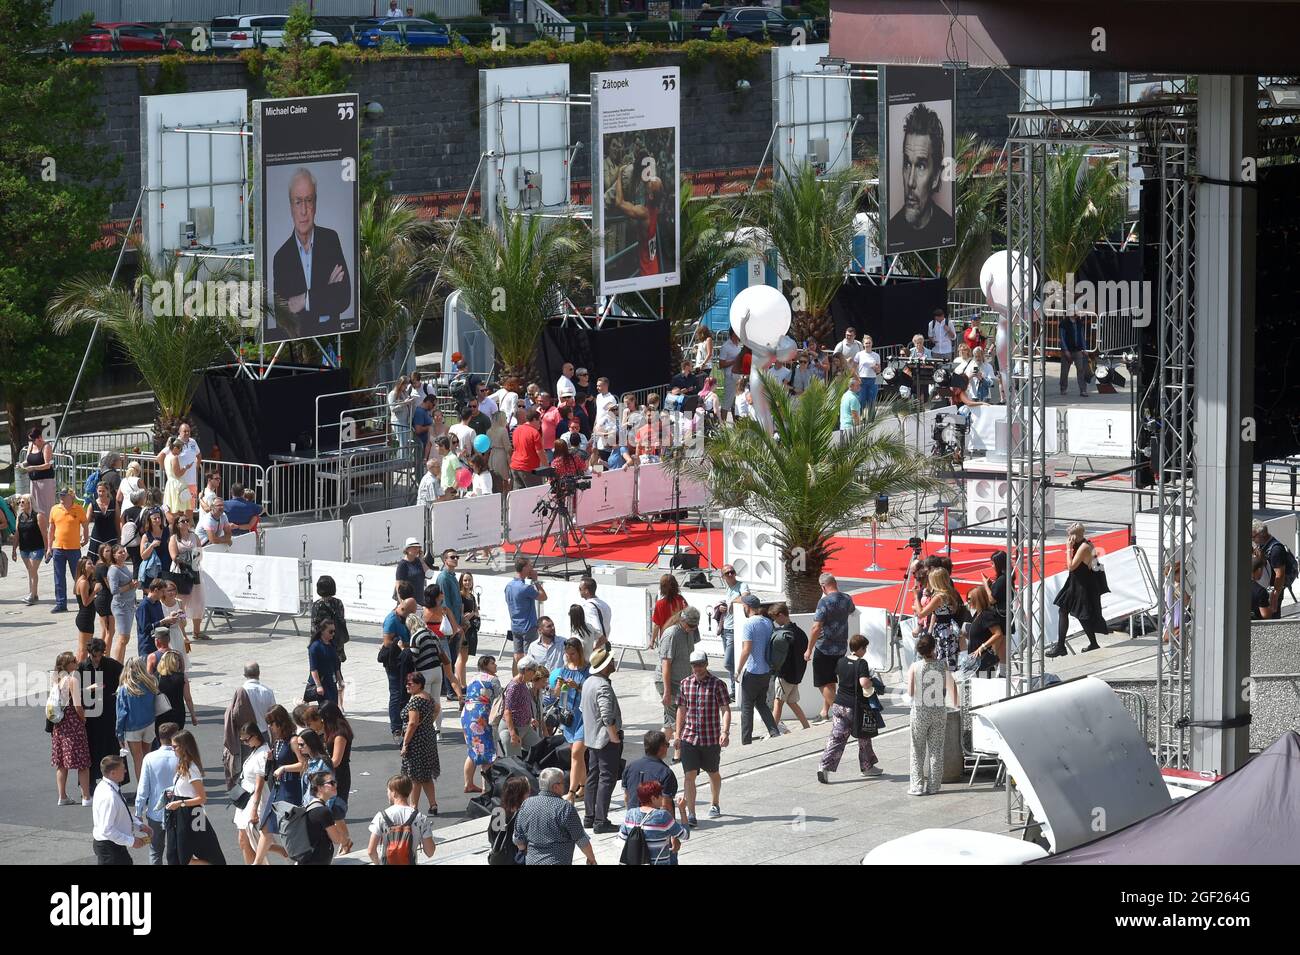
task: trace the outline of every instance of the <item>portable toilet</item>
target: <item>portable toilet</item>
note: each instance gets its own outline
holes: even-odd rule
[[[765,230],[752,227],[744,227],[735,233],[739,238],[757,245],[762,252],[750,257],[747,262],[732,269],[715,287],[715,301],[704,316],[707,326],[714,332],[725,330],[730,327],[730,308],[732,300],[739,292],[752,285],[763,284],[780,289],[780,280],[776,266],[777,254]]]
[[[883,269],[883,259],[877,244],[877,215],[861,212],[854,217],[854,233],[849,271],[855,274],[863,274],[871,272],[878,272]]]

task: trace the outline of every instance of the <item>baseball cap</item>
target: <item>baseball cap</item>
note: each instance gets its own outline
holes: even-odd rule
[[[741,598],[741,602],[748,608],[757,610],[761,608],[762,603],[754,594],[746,594]]]
[[[691,664],[707,664],[708,660],[708,656],[705,651],[697,649],[691,652],[689,660]]]

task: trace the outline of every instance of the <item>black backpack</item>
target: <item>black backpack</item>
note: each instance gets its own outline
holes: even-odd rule
[[[633,826],[626,839],[619,861],[619,865],[647,865],[651,864],[650,854],[647,841],[641,826]]]
[[[1284,569],[1284,588],[1290,588],[1297,578],[1300,568],[1298,568],[1297,559],[1281,541],[1275,538],[1269,545],[1266,556],[1269,560],[1270,564],[1274,563],[1273,558],[1279,548],[1281,552],[1281,562]]]

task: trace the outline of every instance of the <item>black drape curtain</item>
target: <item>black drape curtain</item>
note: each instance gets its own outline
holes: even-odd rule
[[[849,280],[841,288],[832,302],[830,311],[835,325],[834,341],[819,343],[824,347],[830,347],[843,338],[846,327],[855,327],[859,338],[868,333],[877,347],[907,344],[914,334],[925,334],[935,309],[947,307],[947,279],[940,277],[927,279],[893,279],[882,286],[866,281]]]
[[[672,378],[670,332],[668,323],[663,321],[625,323],[616,327],[607,326],[599,330],[589,330],[571,326],[550,325],[545,329],[539,343],[535,363],[544,378],[540,383],[547,392],[553,392],[564,362],[572,362],[575,368],[586,367],[591,374],[590,384],[593,390],[598,377],[608,377],[613,394],[665,385]]]

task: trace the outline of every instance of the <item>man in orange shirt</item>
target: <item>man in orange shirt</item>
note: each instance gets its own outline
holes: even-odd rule
[[[536,409],[530,409],[525,415],[525,421],[517,427],[511,436],[513,450],[510,462],[513,489],[535,486],[542,480],[534,473],[542,464],[542,440],[540,420],[541,416]]]
[[[75,568],[87,541],[87,518],[84,510],[78,502],[71,488],[63,487],[59,495],[59,502],[52,507],[49,518],[51,549],[47,552],[45,560],[54,562],[55,603],[51,613],[67,612],[67,597],[65,569],[75,574]]]

